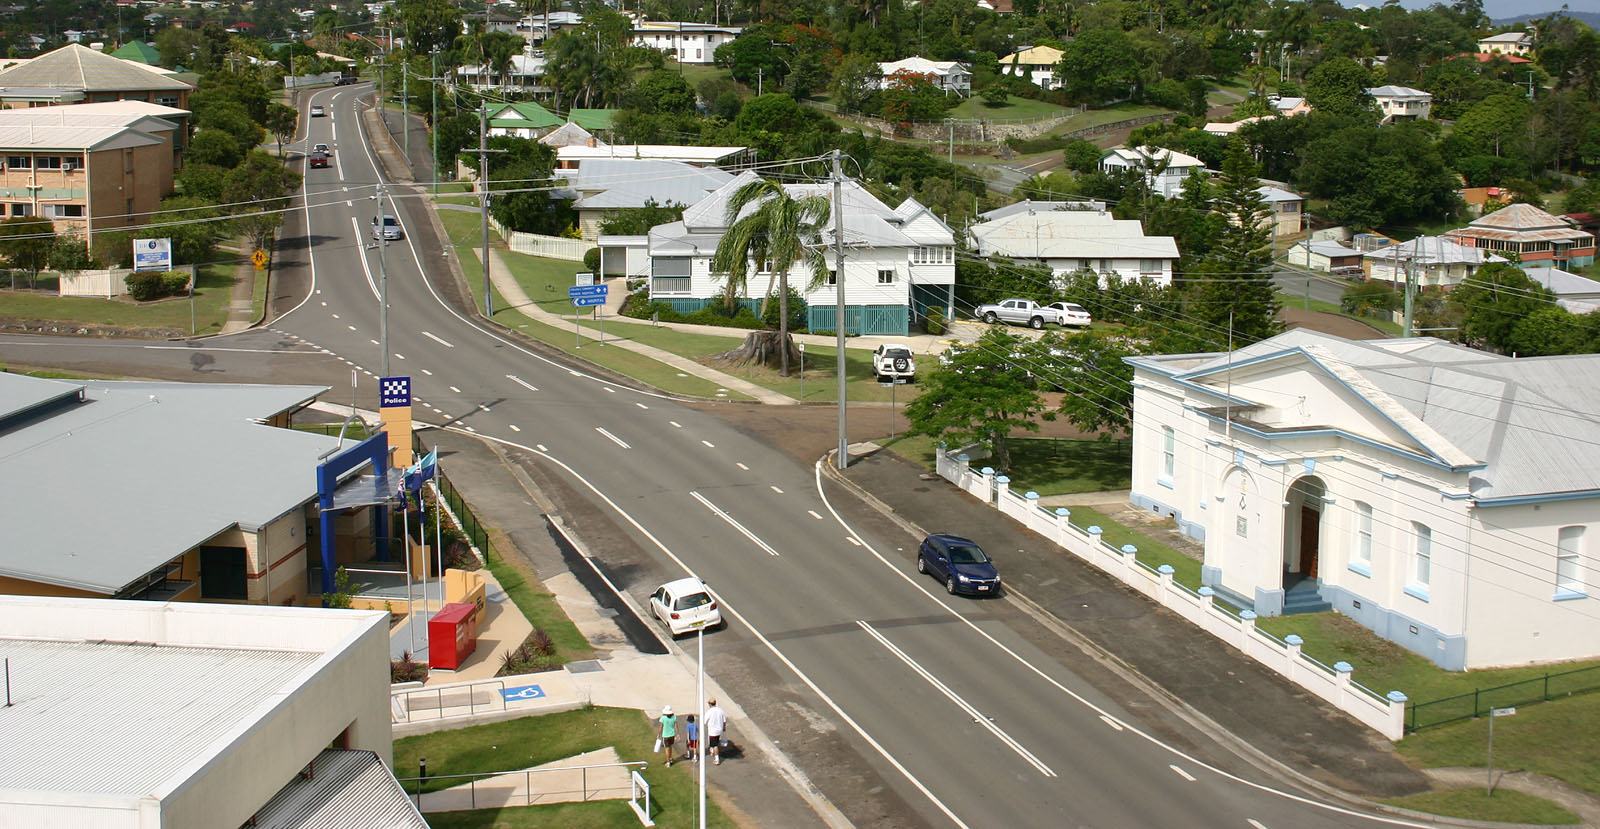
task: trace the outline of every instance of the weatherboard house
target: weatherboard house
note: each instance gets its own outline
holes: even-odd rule
[[[1600,657],[1600,586],[1594,549],[1600,529],[1600,423],[1588,413],[1600,410],[1600,389],[1571,379],[1600,373],[1600,354],[1513,359],[1426,338],[1356,342],[1300,328],[1232,352],[1133,357],[1133,504],[1173,519],[1183,532],[1204,542],[1202,580],[1223,599],[1264,616],[1333,609],[1449,670]]]
[[[933,306],[950,318],[955,277],[954,232],[927,208],[911,198],[891,209],[857,182],[843,183],[844,269],[846,303],[845,331],[852,334],[903,334]],[[759,178],[747,170],[686,209],[682,220],[653,227],[647,235],[650,298],[686,314],[722,301],[727,282],[711,272],[711,259],[730,224],[725,213],[730,198],[742,186]],[[817,288],[807,288],[813,278],[806,264],[798,262],[789,273],[789,284],[807,301],[807,325],[811,330],[836,331],[836,294],[833,221],[821,233],[831,271]],[[740,300],[753,309],[759,305],[773,274],[759,265],[752,269]],[[832,200],[832,184],[784,184],[791,198],[819,196]]]

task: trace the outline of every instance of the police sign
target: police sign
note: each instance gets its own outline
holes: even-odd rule
[[[412,404],[411,387],[411,378],[408,376],[380,377],[380,408],[407,407]]]

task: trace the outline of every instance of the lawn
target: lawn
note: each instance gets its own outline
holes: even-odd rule
[[[1600,737],[1594,726],[1600,719],[1600,693],[1592,693],[1564,700],[1519,708],[1514,716],[1495,718],[1495,768],[1509,770],[1526,770],[1554,777],[1591,793],[1600,795]],[[1485,767],[1488,718],[1461,721],[1409,735],[1395,746],[1404,755],[1424,767]]]
[[[1174,568],[1173,580],[1192,589],[1198,589],[1201,585],[1201,562],[1147,536],[1117,523],[1104,514],[1086,506],[1071,506],[1069,521],[1077,527],[1086,528],[1092,525],[1101,527],[1103,541],[1119,549],[1123,546],[1131,544],[1138,550],[1134,558],[1154,568],[1166,563]]]
[[[991,107],[978,96],[971,96],[947,112],[947,118],[997,121],[1014,121],[1035,120],[1069,114],[1075,111],[1074,109],[1042,101],[1014,96],[1008,98],[1006,106]]]
[[[1014,492],[1034,491],[1042,496],[1127,489],[1131,486],[1131,441],[1121,440],[1113,441],[1042,438],[1012,438],[1009,444],[1013,468],[1007,472]]]
[[[191,327],[191,303],[186,295],[143,304],[123,300],[55,296],[46,294],[0,291],[0,316],[136,328],[169,328],[187,332]],[[195,332],[201,334],[217,334],[227,320],[232,288],[236,280],[236,261],[221,261],[200,266],[193,302]]]
[[[1057,135],[1114,122],[1172,112],[1163,108],[1140,104],[1120,103],[1105,108],[1088,110],[1071,118],[1064,124],[1050,131],[1047,135]]]
[[[430,774],[460,774],[518,770],[613,745],[624,761],[645,760],[652,764],[639,772],[651,786],[653,817],[658,825],[687,827],[695,824],[696,766],[685,762],[668,769],[651,750],[655,732],[644,713],[630,709],[593,707],[399,739],[394,742],[394,771],[399,778],[417,777],[419,757],[427,757]],[[541,806],[430,816],[431,826],[619,826],[637,823],[624,801]],[[734,826],[708,797],[707,826]],[[430,780],[424,790],[435,791],[446,787],[449,781]],[[416,783],[406,783],[408,791],[415,791]]]
[[[717,79],[724,80],[732,80],[731,71],[723,68],[711,65],[699,65],[681,64],[678,68],[685,82],[692,88],[698,90],[700,84],[707,80]],[[745,93],[744,97],[753,97],[755,93],[754,88],[742,89]]]
[[[1482,786],[1425,793],[1379,801],[1390,805],[1427,813],[1485,821],[1545,825],[1567,825],[1580,823],[1579,817],[1552,802],[1513,790],[1498,789],[1491,798]]]

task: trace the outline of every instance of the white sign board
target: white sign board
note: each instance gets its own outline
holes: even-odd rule
[[[575,274],[575,286],[591,286],[596,284],[595,274],[591,272],[580,272]]]
[[[133,241],[134,271],[167,271],[172,270],[171,238],[160,238],[158,239],[137,239]]]
[[[1496,717],[1516,715],[1517,710],[1515,707],[1510,707],[1506,708],[1497,708],[1491,710],[1491,716]]]

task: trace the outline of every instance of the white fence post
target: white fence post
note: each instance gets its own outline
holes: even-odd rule
[[[1333,667],[1336,673],[1337,696],[1336,705],[1342,709],[1345,707],[1353,670],[1353,666],[1343,661],[1337,661]]]
[[[1392,690],[1386,696],[1389,707],[1388,713],[1389,717],[1390,732],[1387,736],[1394,741],[1403,737],[1405,729],[1405,714],[1408,696],[1399,690]]]
[[[1131,582],[1131,576],[1135,566],[1137,549],[1134,545],[1128,544],[1124,544],[1120,549],[1119,561],[1124,570],[1123,577],[1124,582]]]
[[[1175,569],[1172,565],[1166,564],[1161,564],[1158,568],[1160,579],[1158,586],[1158,595],[1160,602],[1165,606],[1168,602],[1168,595],[1173,579]]]
[[[1241,621],[1240,628],[1240,638],[1237,645],[1246,655],[1250,655],[1249,645],[1255,626],[1256,613],[1250,610],[1242,610],[1239,615]]]
[[[1289,634],[1283,638],[1287,646],[1289,659],[1288,668],[1288,679],[1298,683],[1297,676],[1300,665],[1303,647],[1303,638],[1296,634]]]
[[[994,488],[990,500],[991,503],[998,506],[1002,505],[1005,494],[1008,492],[1010,480],[1008,476],[995,474],[993,477]],[[986,467],[985,472],[989,474],[993,474],[993,469]]]
[[[1054,511],[1056,522],[1056,543],[1064,548],[1070,549],[1066,543],[1066,539],[1070,530],[1070,510],[1063,508],[1056,508]]]

